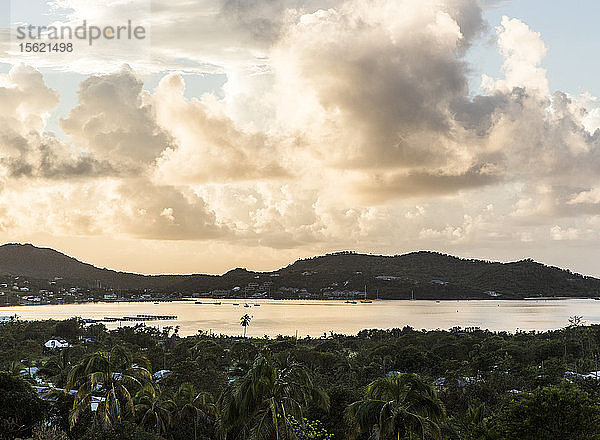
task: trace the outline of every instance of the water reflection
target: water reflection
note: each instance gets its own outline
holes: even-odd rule
[[[389,328],[411,326],[417,329],[448,329],[455,326],[486,328],[492,330],[545,330],[561,328],[568,325],[568,317],[575,315],[582,316],[587,324],[600,323],[600,302],[592,300],[550,300],[540,299],[516,301],[418,301],[374,301],[370,304],[346,304],[342,301],[277,300],[253,300],[249,305],[260,304],[260,307],[244,308],[245,300],[221,300],[221,305],[210,304],[204,299],[202,304],[196,304],[192,301],[165,303],[107,303],[63,305],[8,307],[0,308],[0,315],[12,315],[16,313],[21,319],[64,319],[76,316],[84,318],[102,318],[106,316],[129,316],[137,314],[178,315],[177,321],[150,322],[146,325],[157,325],[161,327],[179,325],[181,335],[197,334],[198,329],[231,335],[239,335],[243,332],[238,320],[246,312],[253,317],[247,335],[258,337],[264,336],[293,335],[297,331],[300,336],[319,336],[326,332],[354,334],[365,328]],[[110,323],[106,326],[113,329],[120,324]],[[120,325],[133,325],[136,323],[123,323]]]

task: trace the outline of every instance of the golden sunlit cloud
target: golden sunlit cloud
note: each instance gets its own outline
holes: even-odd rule
[[[151,11],[153,61],[133,59],[107,69],[91,50],[64,69],[87,74],[78,86],[77,102],[59,116],[61,133],[51,134],[47,123],[60,101],[62,91],[51,88],[44,77],[51,61],[22,60],[4,52],[1,59],[14,65],[0,80],[0,239],[52,245],[63,242],[69,252],[112,265],[100,237],[140,260],[118,268],[157,272],[211,271],[223,271],[238,263],[268,269],[297,257],[338,249],[391,253],[419,249],[437,249],[484,257],[493,249],[498,258],[517,256],[534,248],[544,260],[546,243],[598,242],[593,225],[600,213],[600,160],[594,115],[585,109],[590,98],[551,92],[542,62],[549,49],[540,35],[520,20],[505,17],[496,29],[489,27],[476,0],[349,0],[304,2],[288,0],[282,2],[222,3],[206,2],[178,7],[158,0]],[[504,61],[501,78],[482,77],[482,96],[469,91],[467,52],[475,41],[493,35]],[[186,73],[221,73],[228,77],[222,90],[191,97],[186,92]],[[84,15],[84,5],[66,0],[74,21]],[[160,80],[154,88],[144,88],[144,74],[160,72]],[[95,18],[115,21],[119,11],[108,8]],[[177,250],[191,258],[185,268],[177,265]],[[159,262],[148,250],[171,257]]]

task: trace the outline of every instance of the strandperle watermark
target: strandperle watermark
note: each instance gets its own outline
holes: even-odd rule
[[[147,36],[146,28],[141,25],[135,25],[132,20],[127,20],[126,24],[118,25],[107,25],[103,26],[89,25],[86,19],[80,25],[76,26],[66,25],[56,26],[52,25],[46,26],[37,26],[29,24],[16,27],[16,39],[21,41],[36,42],[43,44],[62,43],[67,43],[73,40],[86,40],[91,47],[96,40],[145,40]]]
[[[104,0],[79,0],[75,2],[65,2],[42,0],[10,0],[6,14],[0,14],[0,19],[4,18],[8,23],[9,53],[15,60],[52,68],[64,69],[66,65],[88,72],[125,63],[130,64],[149,65],[153,61],[152,44],[152,26],[153,22],[151,0],[122,1],[108,2]]]

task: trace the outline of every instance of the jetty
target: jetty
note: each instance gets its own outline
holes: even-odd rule
[[[178,318],[177,315],[156,315],[142,314],[138,314],[134,316],[112,317],[105,317],[101,319],[82,319],[83,322],[88,323],[113,322],[131,321],[138,322],[150,321],[171,320],[175,320]]]

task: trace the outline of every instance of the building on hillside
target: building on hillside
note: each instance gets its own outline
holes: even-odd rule
[[[502,295],[494,291],[485,291],[484,293],[491,297],[498,297]]]
[[[71,346],[68,342],[61,338],[51,338],[43,345],[47,348],[52,350],[65,348]]]

